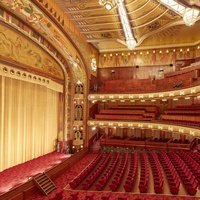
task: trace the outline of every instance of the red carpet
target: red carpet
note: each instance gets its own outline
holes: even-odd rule
[[[29,178],[33,177],[47,170],[61,162],[69,157],[70,157],[70,155],[62,154],[57,152],[53,152],[37,158],[26,162],[7,169],[1,172],[0,175],[0,194],[7,192],[8,190],[26,182]]]

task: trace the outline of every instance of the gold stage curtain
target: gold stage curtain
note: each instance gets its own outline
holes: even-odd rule
[[[59,93],[40,85],[19,80],[7,77],[0,76],[0,171],[32,159],[54,151],[55,139],[57,138],[58,128],[59,95]]]

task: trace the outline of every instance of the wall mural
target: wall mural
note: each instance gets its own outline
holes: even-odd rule
[[[65,52],[63,54],[71,65],[70,67],[74,76],[75,80],[75,82],[79,80],[79,79],[80,78],[75,76],[82,72],[85,70],[80,71],[80,67],[83,67],[83,65],[80,60],[81,59],[77,59],[78,55],[77,51],[76,50],[71,43],[61,31],[43,14],[41,10],[36,7],[31,1],[27,0],[19,0],[21,1],[15,0],[1,0],[0,3],[1,4],[11,10],[22,19],[23,19],[28,22],[33,27],[42,35],[50,40],[53,45],[61,52]],[[79,65],[79,68],[73,67]],[[80,73],[77,73],[77,69],[78,71]],[[79,63],[76,62],[78,61]]]
[[[46,73],[52,76],[63,80],[63,74],[61,69],[57,62],[52,59],[46,52],[34,44],[34,43],[18,34],[10,29],[7,28],[0,24],[0,55],[7,58],[25,65]]]
[[[174,51],[174,49],[166,50],[168,49],[162,50],[141,51],[137,51],[129,53],[123,53],[105,54],[101,54],[100,57],[99,67],[101,68],[110,67],[126,67],[139,65],[140,66],[164,65],[175,64],[176,59],[177,60],[182,60],[193,59],[195,55],[195,51],[194,48],[186,49],[182,50],[184,49],[179,48]]]

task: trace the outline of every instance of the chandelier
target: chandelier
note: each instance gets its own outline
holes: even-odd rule
[[[126,42],[128,49],[133,50],[135,48],[136,44],[136,42],[134,38],[129,38],[131,39],[127,39]]]
[[[132,50],[135,48],[136,44],[136,42],[133,36],[131,27],[129,21],[125,7],[123,1],[125,0],[117,0],[118,8],[118,10],[120,17],[124,32],[126,40],[126,44],[129,49]]]
[[[115,0],[99,0],[99,4],[102,6],[104,6],[107,10],[111,10],[116,4]]]
[[[185,25],[190,26],[194,25],[197,20],[198,20],[199,11],[196,7],[196,9],[193,7],[191,8],[183,5],[174,0],[158,0],[166,6],[171,9],[177,13],[182,16],[185,23]],[[194,5],[196,1],[197,0],[188,0],[190,5]]]
[[[183,19],[185,23],[187,26],[191,26],[195,24],[196,21],[199,14],[199,10],[198,10],[194,8],[186,8],[185,12],[183,16]]]
[[[108,10],[110,10],[117,4],[118,11],[120,18],[124,33],[125,34],[126,42],[127,47],[131,50],[135,48],[136,44],[136,41],[133,36],[132,31],[127,14],[124,4],[124,0],[99,0],[99,4],[102,6],[103,6]]]

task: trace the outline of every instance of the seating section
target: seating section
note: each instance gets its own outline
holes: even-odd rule
[[[101,197],[102,200],[109,200],[111,196],[110,192],[109,194],[103,194]]]
[[[192,158],[200,165],[200,155],[191,150],[191,152],[190,150],[187,154]]]
[[[183,182],[185,187],[190,195],[195,195],[197,191],[198,187],[198,182],[197,180],[188,167],[180,157],[174,152],[169,152],[168,155],[173,164],[180,176]]]
[[[155,193],[161,193],[163,190],[163,186],[164,182],[162,170],[161,165],[156,153],[155,152],[151,152],[149,155],[149,159],[151,164],[153,176],[154,182],[154,189]]]
[[[111,154],[110,152],[105,158],[103,161],[95,170],[83,183],[82,186],[83,184],[83,189],[85,190],[89,189],[90,185],[96,180],[99,175],[103,170],[106,166],[109,160],[110,160]]]
[[[85,196],[85,200],[93,200],[94,198],[94,193],[90,193],[92,194],[86,194]]]
[[[170,190],[171,194],[176,195],[179,193],[180,183],[182,182],[185,188],[189,195],[195,195],[197,192],[200,179],[200,164],[194,160],[199,158],[198,153],[191,151],[187,152],[181,151],[176,152],[171,151],[167,153],[163,151],[156,152],[154,151],[146,152],[144,151],[140,153],[139,152],[129,153],[128,152],[122,153],[116,152],[118,153],[99,153],[87,167],[74,179],[69,184],[72,189],[76,189],[75,188],[82,183],[82,189],[87,190],[91,187],[95,185],[97,191],[101,191],[105,187],[109,187],[112,192],[118,191],[118,188],[123,186],[125,192],[131,192],[133,188],[137,185],[139,189],[140,193],[147,193],[150,177],[150,173],[152,173],[154,188],[155,193],[159,194],[163,194],[163,188],[165,183],[163,173],[165,173],[166,177]],[[77,199],[77,193],[73,193],[68,199]],[[101,199],[109,199],[109,195],[105,194]],[[90,194],[86,199],[92,199],[94,195]],[[139,173],[141,175],[138,177]]]
[[[115,191],[117,188],[120,182],[123,175],[124,171],[125,170],[128,159],[128,154],[126,151],[126,153],[122,155],[122,159],[120,165],[119,165],[116,173],[110,185],[109,186],[112,191]]]
[[[70,200],[78,200],[78,194],[80,193],[77,192],[75,193],[71,193],[69,198],[67,199]]]
[[[84,179],[91,171],[97,164],[99,162],[103,155],[103,153],[99,153],[101,154],[98,154],[96,158],[94,158],[94,160],[80,173],[76,178],[72,180],[69,184],[72,189],[75,189],[80,183],[80,182],[84,180]]]
[[[126,192],[130,192],[133,186],[133,183],[135,179],[137,173],[138,163],[138,155],[135,151],[135,153],[131,155],[130,166],[126,179],[126,180],[123,186]]]
[[[149,179],[149,166],[148,157],[146,153],[147,152],[142,152],[140,155],[140,159],[141,167],[140,176],[139,187],[138,185],[140,192],[144,193],[147,192],[147,186]]]
[[[135,106],[125,105],[119,105],[121,106],[112,107],[109,109],[104,109],[100,110],[99,114],[97,114],[95,115],[95,119],[100,119],[98,120],[104,119],[109,120],[107,119],[128,120],[140,120],[144,121],[155,120],[159,110],[157,106],[147,105],[141,106],[133,105]]]
[[[118,162],[120,154],[118,153],[114,155],[112,160],[109,166],[106,170],[106,172],[102,175],[100,179],[96,184],[95,187],[96,185],[96,190],[98,190],[99,191],[103,189],[103,187],[110,177]]]
[[[192,173],[198,181],[200,184],[200,164],[198,163],[185,152],[181,151],[177,153],[179,156],[185,163],[189,168]]]
[[[182,88],[183,87],[187,87],[193,85],[197,81],[198,75],[196,74],[200,74],[198,72],[199,66],[193,67],[187,69],[175,71],[170,73],[165,74],[165,78],[161,79],[147,78],[149,79],[115,79],[105,80],[103,76],[102,78],[104,79],[99,81],[104,83],[102,85],[98,87],[98,92],[101,93],[125,93],[123,92],[131,93],[135,93],[159,91],[169,90]]]
[[[168,181],[168,184],[170,188],[171,193],[174,194],[178,194],[180,185],[180,179],[176,170],[170,160],[165,152],[162,151],[157,154],[161,164],[164,170],[166,177]]]
[[[193,104],[195,105],[181,106],[177,106],[176,108],[172,108],[167,110],[165,110],[164,114],[160,115],[160,120],[169,122],[174,123],[172,122],[178,123],[195,126],[200,126],[200,105],[198,104]]]

